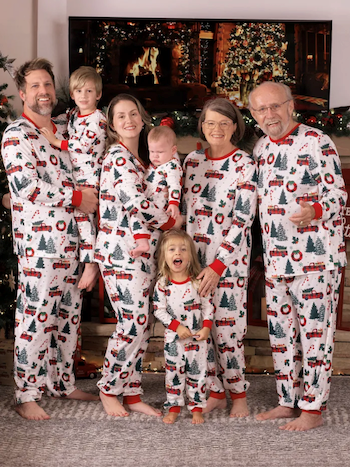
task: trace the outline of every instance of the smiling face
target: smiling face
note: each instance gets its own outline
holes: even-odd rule
[[[72,98],[75,102],[79,109],[81,115],[88,115],[96,110],[98,100],[101,98],[101,93],[97,95],[95,83],[91,80],[87,80],[84,85],[80,88],[75,88],[71,94]]]
[[[130,100],[121,100],[114,105],[113,112],[113,123],[112,127],[117,134],[121,142],[128,146],[128,142],[136,139],[138,140],[143,127],[143,122],[140,114],[135,103]]]
[[[257,88],[251,95],[251,113],[254,118],[264,133],[269,136],[274,140],[280,139],[289,133],[296,125],[292,117],[294,108],[293,100],[287,100],[288,98],[285,91],[282,87],[276,86],[272,83],[266,83],[265,85]],[[268,107],[267,111],[265,115],[261,115],[256,111],[265,107]],[[280,108],[276,111],[274,111],[269,107],[276,104],[280,105]]]
[[[191,256],[190,249],[188,243],[185,239],[176,236],[172,236],[167,242],[164,246],[165,250],[165,261],[169,269],[170,273],[170,278],[178,282],[184,282],[188,277],[188,266],[191,260]]]
[[[236,130],[237,124],[232,122],[229,118],[215,111],[209,109],[206,111],[204,123],[202,123],[202,130],[205,137],[207,141],[212,148],[227,148],[228,153],[231,149],[232,145],[231,140],[232,136]]]
[[[20,97],[23,101],[24,107],[24,113],[28,115],[32,112],[42,116],[50,116],[56,103],[56,95],[53,81],[48,72],[42,69],[30,71],[26,76],[26,85],[24,91],[20,90],[19,93]]]
[[[157,167],[170,161],[173,157],[176,151],[176,146],[171,144],[165,137],[157,140],[153,140],[149,137],[148,139],[149,155],[150,160],[153,165]]]

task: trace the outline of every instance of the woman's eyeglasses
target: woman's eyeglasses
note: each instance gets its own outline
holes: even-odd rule
[[[218,125],[223,130],[227,130],[232,125],[232,121],[230,120],[226,120],[224,121],[217,122],[213,121],[204,121],[203,124],[208,130],[213,130]]]

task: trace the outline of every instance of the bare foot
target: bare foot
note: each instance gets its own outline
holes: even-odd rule
[[[277,407],[269,411],[263,412],[257,415],[256,419],[260,421],[267,420],[272,420],[282,418],[293,418],[297,417],[300,413],[300,409],[296,409],[283,406],[277,406]]]
[[[97,401],[100,399],[98,395],[96,395],[84,392],[78,389],[76,389],[65,398],[67,399],[81,400],[90,401]]]
[[[175,422],[179,415],[179,413],[175,412],[170,412],[163,418],[163,422],[167,424],[173,424]]]
[[[310,414],[306,412],[302,412],[300,416],[296,419],[290,422],[285,425],[278,427],[282,430],[291,431],[306,431],[322,426],[324,422],[322,416],[317,414]]]
[[[32,402],[27,402],[16,406],[15,409],[18,414],[24,418],[30,420],[46,420],[50,419],[50,416],[34,401],[30,401]]]
[[[150,248],[148,239],[144,238],[143,238],[136,240],[137,245],[138,246],[129,252],[129,253],[132,258],[136,258],[140,256],[142,253],[146,253]]]
[[[101,392],[100,393],[100,398],[101,400],[106,413],[109,415],[117,417],[125,417],[129,416],[129,414],[118,400],[116,396],[114,397],[107,396]]]
[[[205,408],[203,408],[203,412],[201,413],[208,413],[215,409],[225,409],[227,405],[226,397],[225,399],[219,399],[211,397],[210,396],[207,400],[207,403]]]
[[[232,407],[230,413],[230,417],[232,418],[236,417],[238,418],[245,417],[249,416],[249,412],[247,404],[247,400],[246,397],[244,398],[239,398],[232,401],[233,402]]]
[[[204,418],[201,412],[193,412],[192,417],[192,424],[200,424],[204,423]]]
[[[126,407],[131,411],[138,412],[153,416],[160,417],[162,414],[160,410],[156,409],[141,401],[129,405],[125,404],[125,408]]]
[[[83,273],[81,278],[78,284],[78,288],[81,289],[86,289],[88,292],[92,290],[98,278],[99,274],[99,268],[97,263],[85,263],[85,265]]]

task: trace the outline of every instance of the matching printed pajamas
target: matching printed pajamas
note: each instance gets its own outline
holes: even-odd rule
[[[106,353],[102,378],[97,384],[102,392],[115,395],[142,395],[141,382],[142,361],[147,346],[149,334],[148,318],[149,312],[149,288],[154,282],[156,268],[154,255],[160,233],[157,229],[161,228],[165,230],[173,225],[164,211],[145,198],[143,180],[145,168],[122,144],[115,144],[107,150],[103,163],[100,184],[100,228],[97,239],[95,253],[95,261],[99,263],[105,286],[118,321],[115,331],[109,341]],[[135,247],[131,222],[145,223],[151,229],[150,250],[137,258],[130,257],[129,251]],[[102,195],[108,193],[107,197]]]
[[[98,109],[88,115],[82,117],[79,113],[79,109],[75,107],[68,115],[68,128],[69,140],[64,140],[60,147],[69,151],[73,170],[73,178],[75,187],[89,187],[99,190],[101,167],[105,149],[106,131],[106,119],[103,113]],[[85,214],[76,209],[74,214],[78,226],[80,239],[80,260],[83,262],[92,262],[93,258],[96,239],[96,214]]]
[[[267,315],[280,404],[289,407],[299,406],[303,410],[321,410],[326,408],[329,393],[336,315],[342,267],[346,264],[346,259],[341,212],[347,198],[338,154],[331,140],[319,130],[301,124],[277,142],[266,136],[260,139],[253,150],[259,166],[258,197],[260,222],[263,240],[266,286]],[[295,226],[288,218],[293,214],[300,211],[299,201],[305,201],[315,205],[316,212],[322,211],[321,218],[312,220],[310,225]]]
[[[2,154],[8,179],[11,196],[12,224],[15,253],[19,260],[19,285],[17,297],[15,340],[15,358],[16,402],[20,403],[39,400],[46,386],[51,393],[65,397],[75,390],[73,367],[73,359],[77,341],[77,330],[80,320],[81,294],[77,287],[79,276],[78,249],[78,228],[74,217],[72,168],[68,152],[51,146],[33,123],[23,115],[5,129],[2,145]],[[66,116],[51,121],[54,131],[59,140],[66,137]]]
[[[185,395],[186,391],[189,400],[188,409],[202,408],[206,406],[206,386],[208,349],[206,341],[197,341],[192,338],[180,339],[175,330],[179,324],[186,326],[194,334],[204,327],[212,328],[213,306],[209,298],[200,297],[198,292],[199,282],[192,283],[190,279],[180,283],[172,281],[168,281],[163,277],[156,283],[153,299],[154,315],[166,327],[164,343],[166,375],[165,380],[166,384],[167,400],[164,408],[180,407],[185,405]]]
[[[251,227],[256,211],[257,191],[256,187],[257,179],[256,164],[248,154],[238,149],[219,159],[211,159],[207,150],[195,151],[188,155],[184,163],[184,179],[183,212],[186,217],[186,231],[193,238],[202,268],[209,266],[221,276],[213,298],[215,313],[208,354],[208,387],[212,392],[223,393],[227,388],[233,396],[244,393],[250,385],[245,379],[245,369],[243,340],[246,332],[247,288],[251,249]]]

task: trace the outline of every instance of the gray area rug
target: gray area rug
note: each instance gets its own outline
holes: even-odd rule
[[[274,377],[261,375],[247,375],[251,385],[248,394],[248,402],[251,415],[245,419],[230,419],[226,410],[218,411],[205,415],[205,424],[198,426],[191,425],[191,416],[184,408],[176,423],[169,427],[160,420],[140,414],[132,414],[127,418],[119,419],[106,415],[101,403],[51,399],[45,396],[40,404],[51,416],[51,420],[38,422],[24,420],[13,410],[12,388],[0,386],[0,467],[149,467],[281,467],[290,466],[325,467],[350,466],[350,377],[342,376],[332,378],[331,396],[328,410],[324,413],[325,425],[320,428],[306,433],[290,433],[279,430],[280,421],[257,422],[253,415],[277,405]],[[144,401],[160,409],[165,399],[164,374],[144,374]],[[78,380],[79,388],[97,394],[96,381]]]

